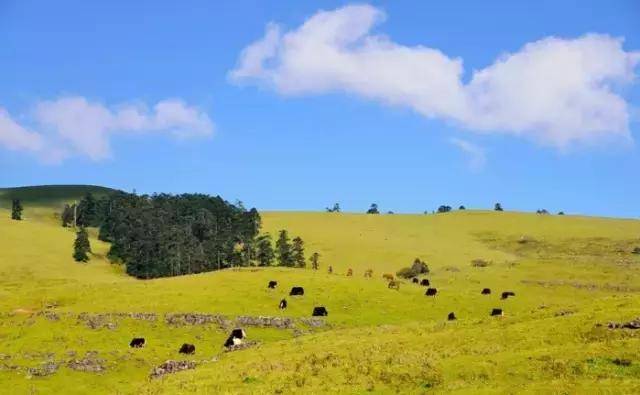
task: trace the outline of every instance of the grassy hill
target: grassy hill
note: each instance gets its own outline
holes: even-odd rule
[[[282,228],[305,239],[307,255],[314,251],[321,253],[321,269],[252,268],[146,281],[132,279],[103,258],[109,246],[92,238],[93,257],[88,264],[76,264],[70,256],[74,233],[40,217],[28,217],[24,222],[10,221],[8,209],[0,209],[0,385],[17,393],[322,393],[332,392],[349,393],[510,393],[523,391],[569,393],[597,392],[640,393],[640,331],[607,329],[608,321],[628,321],[640,316],[640,256],[630,253],[640,242],[640,221],[515,213],[470,211],[433,215],[370,215],[321,213],[263,213],[263,231],[274,235]],[[439,292],[435,298],[426,297],[424,288],[406,281],[398,291],[388,289],[380,275],[408,266],[416,256],[427,261],[432,272],[428,277]],[[248,349],[225,353],[221,347],[231,327],[244,326],[250,339],[260,343]],[[154,367],[169,359],[196,361],[196,368],[154,379],[148,377]],[[259,327],[245,321],[260,316],[291,318],[294,328]],[[170,319],[174,313],[198,313],[211,323],[189,325]],[[325,325],[315,326],[307,321],[314,306],[324,305],[329,312]],[[26,200],[25,210],[51,210],[52,198]],[[185,357],[176,352],[183,342],[196,344],[197,354]],[[147,338],[146,348],[130,349],[128,342],[137,335]],[[306,293],[302,298],[290,298],[287,291],[294,285],[304,286]],[[276,306],[282,297],[289,299],[289,308],[282,313]],[[505,317],[488,317],[492,308],[504,308]],[[501,301],[500,291],[513,290],[517,296]],[[276,291],[265,288],[269,279],[280,282]],[[475,258],[489,262],[487,267],[471,266]],[[366,268],[375,270],[372,280],[363,277]],[[617,358],[632,361],[629,367],[614,363]],[[448,312],[456,312],[458,321],[446,321]],[[43,377],[38,374],[55,365],[56,371]],[[479,295],[484,286],[493,289],[490,296]],[[350,267],[354,270],[354,277],[344,275]],[[334,267],[334,274],[327,274],[327,265]],[[244,316],[245,323],[235,323]]]

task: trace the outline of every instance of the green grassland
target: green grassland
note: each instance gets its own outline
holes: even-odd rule
[[[314,251],[321,253],[321,269],[247,268],[172,278],[142,281],[128,277],[119,266],[110,264],[105,257],[109,245],[92,238],[93,256],[88,264],[77,264],[70,258],[74,232],[59,226],[54,210],[60,203],[83,193],[80,187],[73,196],[62,193],[48,199],[44,188],[25,201],[24,221],[11,221],[9,210],[0,207],[0,387],[11,393],[273,393],[640,393],[640,331],[607,329],[608,321],[628,321],[640,316],[640,256],[630,253],[640,242],[640,221],[506,212],[464,211],[432,215],[377,215],[335,213],[263,212],[263,231],[275,235],[280,228],[305,239],[307,255]],[[250,339],[259,343],[247,349],[225,353],[222,344],[229,332],[218,325],[169,325],[164,314],[195,312],[222,316],[230,322],[241,316],[292,317],[295,328],[244,326]],[[435,298],[424,296],[424,288],[405,281],[398,291],[388,289],[381,276],[409,265],[417,256],[427,261],[432,272],[428,277],[439,292]],[[153,379],[148,376],[153,368],[168,359],[197,361],[197,368]],[[104,371],[89,372],[70,369],[67,362],[86,357],[99,360]],[[305,320],[319,304],[329,310],[325,325],[315,327]],[[52,361],[59,365],[55,373],[42,377],[30,370]],[[176,352],[183,342],[196,344],[197,354],[185,357]],[[145,336],[147,347],[133,350],[127,346],[133,336]],[[290,286],[304,286],[305,297],[287,297]],[[129,313],[156,313],[156,320],[137,319]],[[500,301],[499,291],[514,290],[516,297]],[[491,308],[504,308],[505,317],[489,317]],[[282,313],[277,307],[282,296],[289,300],[289,308]],[[101,322],[92,330],[82,312]],[[488,261],[488,267],[472,267],[474,258]],[[279,281],[277,290],[267,290],[268,280]],[[614,359],[629,359],[630,366],[615,365]],[[484,286],[494,290],[491,296],[479,295]],[[446,321],[448,312],[456,312],[458,321]],[[374,269],[373,279],[363,278],[366,269]],[[327,274],[327,265],[333,265],[334,274]],[[350,267],[355,276],[345,276]]]

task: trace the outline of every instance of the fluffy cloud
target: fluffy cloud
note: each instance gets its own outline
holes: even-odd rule
[[[462,151],[468,158],[468,164],[470,169],[474,171],[479,171],[485,166],[486,162],[486,156],[484,151],[481,147],[466,140],[461,139],[457,138],[452,138],[448,141]]]
[[[615,88],[634,82],[636,67],[640,61],[640,52],[625,52],[622,40],[605,35],[590,34],[574,39],[547,38],[527,44],[516,53],[503,55],[490,66],[473,72],[469,82],[463,83],[464,64],[461,59],[449,57],[437,49],[420,46],[410,47],[397,44],[385,36],[372,33],[372,29],[386,18],[382,11],[369,5],[351,5],[331,11],[319,11],[297,28],[283,33],[279,26],[269,23],[264,37],[247,47],[241,54],[236,68],[230,72],[231,79],[239,83],[262,83],[284,95],[300,95],[342,91],[389,104],[408,107],[427,117],[451,120],[473,131],[506,133],[525,136],[541,143],[563,148],[574,142],[589,143],[605,138],[629,139],[629,106]]]
[[[114,134],[135,132],[144,133],[156,132],[169,133],[178,138],[201,137],[212,135],[215,127],[207,114],[176,99],[163,100],[154,105],[151,111],[144,104],[122,105],[110,108],[100,103],[92,102],[83,97],[74,96],[39,102],[35,107],[33,122],[38,125],[37,132],[27,130],[12,119],[6,110],[0,108],[0,145],[10,149],[31,151],[50,161],[60,160],[72,155],[81,155],[96,161],[105,159],[111,156],[110,139]]]

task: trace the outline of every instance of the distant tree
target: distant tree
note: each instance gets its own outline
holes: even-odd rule
[[[97,203],[95,197],[90,193],[92,192],[88,192],[78,205],[77,210],[77,225],[84,226],[99,226],[98,209]]]
[[[392,215],[394,214],[394,212],[390,210],[386,213]]]
[[[23,207],[20,200],[18,199],[13,199],[12,204],[12,209],[11,218],[14,220],[21,220],[22,210],[23,212]]]
[[[275,251],[278,262],[280,266],[293,266],[293,261],[292,256],[291,245],[289,241],[288,232],[285,230],[280,230],[278,239],[275,244],[277,250]]]
[[[314,252],[311,256],[309,260],[310,260],[311,266],[313,270],[318,270],[319,268],[319,259],[320,255],[318,252]]]
[[[459,208],[459,210],[466,210],[466,209],[464,205],[460,205]]]
[[[332,208],[327,207],[326,210],[328,212],[334,212],[338,213],[341,212],[340,206],[339,203],[335,203]]]
[[[61,214],[62,227],[66,227],[71,226],[74,224],[74,211],[76,207],[74,203],[74,205],[65,204],[64,208]]]
[[[295,237],[292,242],[292,256],[293,266],[297,267],[302,268],[306,267],[306,262],[304,254],[304,244],[303,240],[299,237]]]
[[[78,262],[86,262],[89,260],[88,253],[91,252],[90,243],[88,238],[88,234],[85,228],[81,227],[76,235],[76,239],[74,243],[74,249],[73,258]]]
[[[376,203],[372,203],[369,209],[368,209],[366,213],[369,214],[379,214],[378,206]]]
[[[441,205],[440,207],[439,205],[437,212],[439,213],[443,213],[450,212],[452,210],[451,206],[445,205]]]
[[[275,256],[274,249],[273,251],[271,236],[268,234],[260,236],[257,240],[256,247],[257,248],[256,257],[259,266],[269,266],[273,263]]]
[[[558,215],[564,215],[566,214],[562,211],[558,212]]]
[[[501,203],[496,203],[494,207],[494,210],[497,211],[503,211],[503,209]]]
[[[545,209],[540,209],[535,212],[538,214],[546,215],[550,213]]]

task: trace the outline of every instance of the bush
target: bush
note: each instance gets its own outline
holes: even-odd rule
[[[632,251],[633,254],[640,254],[640,247],[635,247]]]
[[[471,262],[471,266],[476,267],[486,267],[490,265],[490,262],[487,261],[482,259],[475,259]]]
[[[423,261],[418,258],[416,258],[413,263],[410,267],[406,267],[401,269],[396,273],[398,277],[405,278],[410,278],[415,277],[421,274],[428,274],[430,271],[427,264]]]

